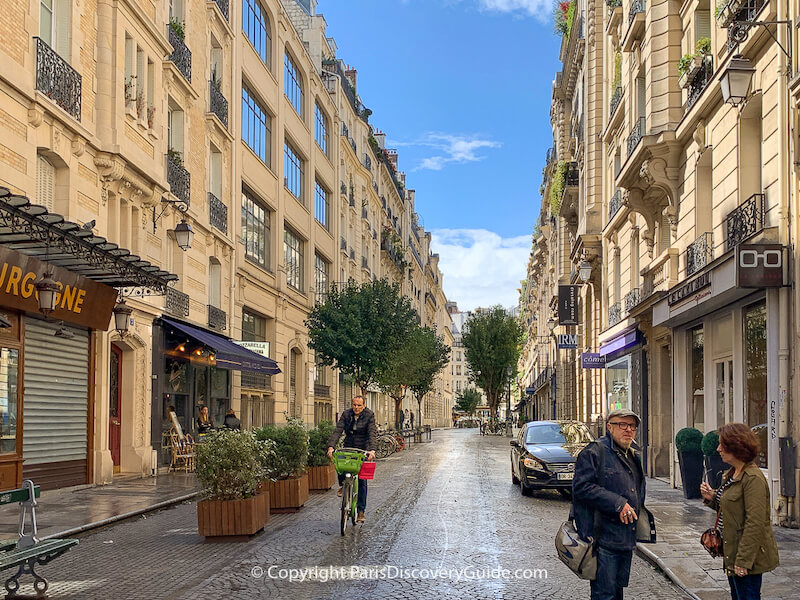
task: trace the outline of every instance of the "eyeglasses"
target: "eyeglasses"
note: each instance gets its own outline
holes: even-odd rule
[[[618,426],[621,430],[625,430],[634,431],[638,428],[638,424],[634,424],[619,422],[609,422],[608,424],[610,425],[614,425]]]

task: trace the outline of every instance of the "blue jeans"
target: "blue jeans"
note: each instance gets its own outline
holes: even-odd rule
[[[632,551],[614,551],[600,547],[597,556],[597,574],[596,579],[590,582],[591,592],[591,600],[623,600],[623,588],[628,586],[632,559]]]
[[[731,590],[731,596],[732,600],[760,600],[761,596],[762,574],[749,574],[743,577],[729,576],[728,578]]]
[[[357,512],[365,512],[366,507],[367,493],[367,480],[359,479],[358,484]],[[344,474],[338,474],[338,479],[340,487],[342,487],[345,476]]]

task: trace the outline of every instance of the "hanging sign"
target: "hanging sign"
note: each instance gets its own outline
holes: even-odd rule
[[[738,288],[755,288],[780,287],[784,285],[784,247],[780,245],[737,245],[736,250],[736,280]]]
[[[559,325],[564,326],[578,325],[578,302],[579,286],[575,285],[558,285],[558,321]]]
[[[578,334],[560,334],[556,336],[557,338],[557,349],[577,349],[578,345]]]
[[[583,353],[580,355],[581,365],[583,369],[604,369],[606,364],[606,356],[598,353]]]

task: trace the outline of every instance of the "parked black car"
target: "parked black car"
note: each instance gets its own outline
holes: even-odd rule
[[[512,483],[520,485],[522,495],[529,496],[534,489],[558,489],[563,495],[570,495],[576,458],[578,454],[594,437],[583,423],[577,421],[555,420],[529,422],[522,427],[516,439],[511,440],[511,467]]]

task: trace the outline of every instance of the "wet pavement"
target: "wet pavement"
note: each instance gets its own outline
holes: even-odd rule
[[[478,435],[476,429],[434,431],[432,443],[419,444],[378,463],[375,481],[370,483],[366,523],[339,536],[338,519],[339,500],[333,490],[312,497],[298,514],[273,515],[264,532],[245,542],[209,542],[197,535],[196,508],[192,501],[82,534],[78,546],[39,571],[49,579],[51,599],[145,599],[290,598],[294,600],[326,598],[541,598],[566,599],[589,598],[589,584],[574,577],[557,559],[553,545],[554,532],[567,515],[570,505],[555,492],[538,492],[532,497],[523,497],[510,480],[508,438]],[[659,571],[635,556],[628,598],[674,599],[688,597]]]

